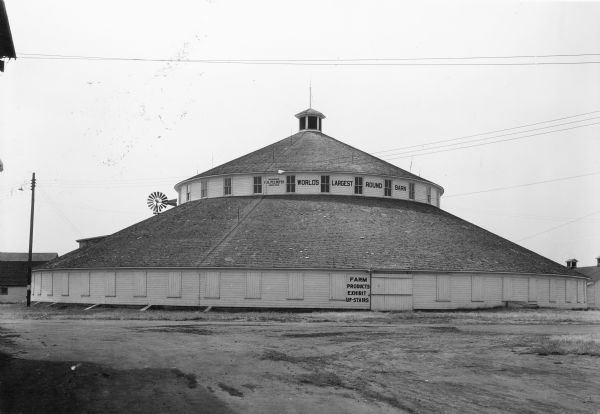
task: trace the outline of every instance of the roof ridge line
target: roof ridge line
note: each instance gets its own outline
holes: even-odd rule
[[[204,256],[199,262],[200,265],[206,262],[211,255],[224,243],[229,239],[242,223],[256,208],[263,200],[264,196],[262,196],[254,201],[246,208],[246,212],[239,216],[237,223],[229,230],[214,244],[209,249]]]

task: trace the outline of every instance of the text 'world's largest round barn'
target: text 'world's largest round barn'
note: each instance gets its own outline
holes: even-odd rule
[[[439,207],[444,188],[322,133],[323,114],[311,108],[296,115],[299,120],[299,132],[282,140],[176,184],[179,205],[111,235],[81,241],[80,248],[55,259],[34,271],[31,300],[74,303],[236,307],[357,309],[392,310],[474,308],[496,307],[508,302],[524,302],[546,307],[586,308],[586,279],[576,272],[446,212]]]

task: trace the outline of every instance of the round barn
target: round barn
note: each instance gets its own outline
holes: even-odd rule
[[[476,308],[501,306],[507,302],[524,302],[546,307],[586,308],[586,280],[580,274],[442,210],[440,204],[444,188],[322,133],[323,114],[311,108],[296,115],[300,131],[282,140],[176,184],[178,206],[108,236],[82,240],[78,249],[54,259],[33,273],[32,300],[75,303],[235,307],[318,308],[390,310]]]

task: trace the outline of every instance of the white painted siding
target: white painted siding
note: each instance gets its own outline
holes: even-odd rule
[[[133,269],[118,271],[75,271],[68,274],[68,296],[62,296],[65,272],[35,272],[36,287],[40,293],[35,300],[66,302],[118,304],[150,304],[200,306],[243,306],[366,309],[370,308],[384,310],[421,309],[481,308],[501,305],[505,294],[513,300],[527,301],[531,296],[530,278],[536,278],[534,290],[537,294],[537,303],[541,306],[572,308],[584,308],[588,305],[581,296],[587,292],[585,286],[569,278],[536,276],[476,274],[374,274],[372,280],[362,272],[329,272],[311,271],[290,273],[279,271],[250,272],[229,270],[221,272],[188,270]],[[180,275],[179,297],[167,297],[173,274]],[[575,290],[573,302],[566,303],[565,279],[574,282]],[[551,283],[554,287],[557,302],[549,303]],[[137,296],[143,289],[144,274],[146,297]],[[443,297],[450,297],[449,301],[437,301],[438,293]],[[106,296],[112,285],[116,296]],[[472,301],[480,296],[483,283],[483,301]],[[252,288],[259,279],[260,289]],[[248,301],[250,295],[254,296],[258,292],[259,296]],[[301,300],[290,302],[291,296]],[[503,279],[510,280],[503,284]]]
[[[408,199],[408,181],[404,180],[393,179],[392,182],[392,196],[393,198],[402,199]]]
[[[260,272],[246,272],[246,292],[245,299],[261,299],[261,282],[262,276]]]
[[[81,277],[81,296],[90,296],[90,272],[83,272],[80,277]]]
[[[585,281],[579,280],[581,281],[577,281],[577,303],[584,303],[585,301]]]
[[[205,289],[205,298],[220,298],[220,285],[221,273],[217,272],[207,272],[205,278],[206,278]]]
[[[168,279],[168,285],[167,298],[181,298],[182,284],[182,276],[181,272],[169,272]]]
[[[412,277],[407,276],[395,278],[396,277],[382,277],[378,275],[372,277],[372,294],[391,295],[412,295],[413,290],[412,283]]]
[[[300,174],[296,174],[296,193],[303,194],[320,194],[320,174],[312,174],[302,173]],[[310,183],[308,184],[299,184],[299,181],[302,181],[306,180]],[[285,190],[285,183],[284,188]]]
[[[104,272],[100,274],[103,276],[104,284],[105,290],[104,288],[104,293],[106,297],[116,297],[116,273],[114,272]]]
[[[373,310],[386,311],[390,310],[392,311],[413,310],[413,276],[409,274],[374,274],[371,279],[372,286],[371,297]]]
[[[354,175],[350,175],[330,174],[330,193],[336,195],[354,195]],[[335,185],[337,181],[351,182],[350,186],[342,185]]]
[[[427,202],[426,191],[426,186],[423,184],[419,183],[415,183],[415,201],[425,203]]]
[[[409,199],[408,192],[409,181],[382,176],[375,176],[356,174],[333,174],[326,172],[308,173],[289,171],[284,174],[271,173],[267,174],[256,174],[262,176],[262,194],[275,195],[286,194],[286,175],[295,175],[295,193],[302,194],[320,194],[320,183],[322,175],[330,175],[330,194],[339,195],[354,195],[354,178],[360,176],[363,180],[363,196],[385,198],[384,190],[385,180],[389,179],[392,183],[392,198],[403,199]],[[242,196],[253,195],[253,180],[255,173],[251,175],[231,175],[203,178],[190,183],[190,194],[191,200],[201,199],[201,182],[206,182],[206,198],[224,197],[224,178],[232,178],[232,196]],[[427,189],[431,187],[431,204],[439,206],[437,196],[439,192],[437,188],[425,183],[413,182],[415,186],[415,201],[427,204]],[[178,195],[180,204],[186,202],[186,188],[187,184],[183,184],[180,189]],[[335,185],[336,181],[344,181],[351,182],[351,185]],[[308,184],[298,184],[299,180],[309,180]],[[267,183],[271,180],[271,184]]]
[[[528,281],[529,278],[521,277],[514,277],[505,276],[503,279],[503,301],[517,301],[524,302],[528,301],[529,282]]]
[[[50,272],[43,272],[42,275],[42,286],[43,292],[45,292],[47,297],[48,296],[53,296],[53,274]]]
[[[234,196],[251,195],[253,192],[253,180],[252,176],[232,176],[232,193]]]
[[[143,271],[137,271],[131,273],[131,277],[133,280],[134,287],[133,294],[134,297],[147,297],[147,272]]]
[[[586,295],[587,303],[590,308],[596,309],[600,309],[600,281],[593,282],[586,286]]]
[[[58,279],[60,284],[61,296],[69,296],[69,273],[59,273],[58,275]]]
[[[537,280],[535,277],[529,277],[528,280],[528,301],[531,302],[536,302],[538,301],[538,297]]]
[[[377,177],[373,176],[365,176],[363,180],[363,195],[371,197],[384,197],[384,178]]]
[[[577,287],[576,285],[577,281],[575,280],[566,280],[566,284],[565,301],[567,303],[576,303],[577,301]]]
[[[471,302],[485,302],[485,297],[484,295],[485,291],[485,286],[484,284],[485,280],[483,276],[479,276],[473,275],[475,276],[471,276]]]
[[[330,300],[339,300],[344,301],[346,297],[347,278],[345,274],[330,274],[329,276],[330,282],[329,286],[330,296]]]
[[[304,275],[300,273],[288,273],[288,293],[287,298],[293,300],[300,300],[304,299]]]
[[[451,276],[447,275],[437,275],[436,278],[436,301],[445,301],[450,302],[452,298],[451,291]]]
[[[559,280],[556,278],[552,278],[551,280],[550,278],[549,289],[549,302],[552,303],[556,303],[558,300],[559,296],[558,292],[559,288],[558,289],[559,284]]]

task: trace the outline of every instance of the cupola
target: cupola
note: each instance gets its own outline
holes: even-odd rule
[[[310,108],[295,115],[295,117],[299,119],[299,130],[311,130],[322,131],[322,121],[326,116],[320,112]]]

